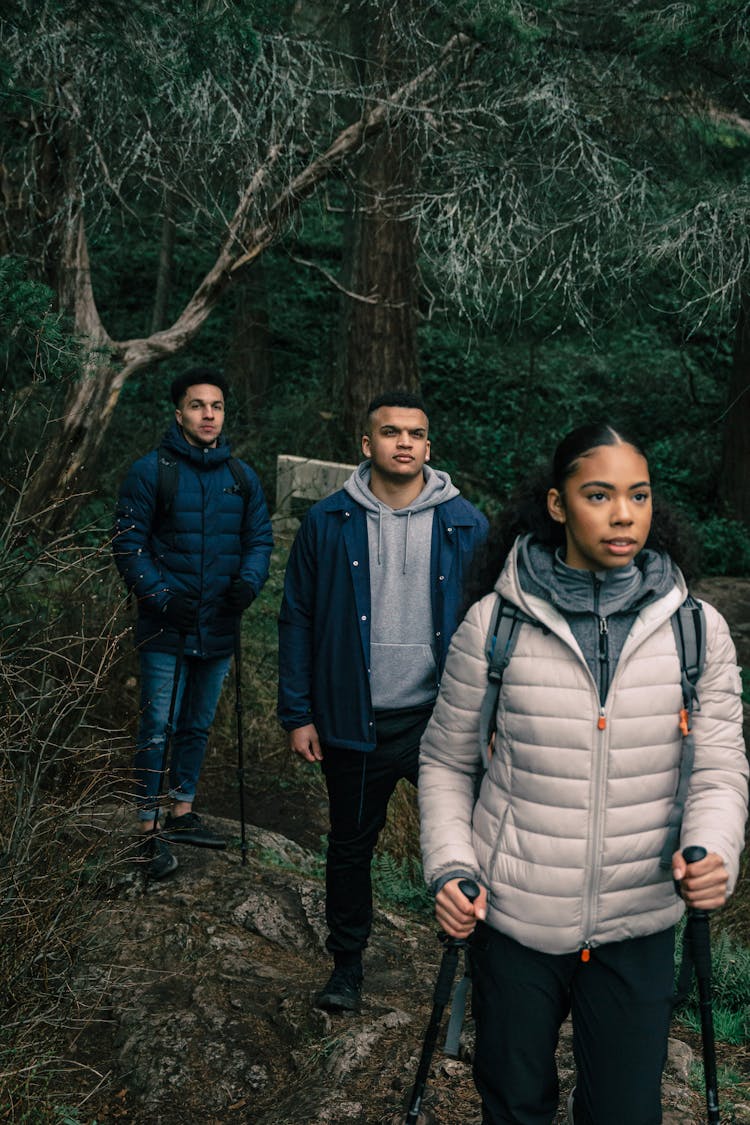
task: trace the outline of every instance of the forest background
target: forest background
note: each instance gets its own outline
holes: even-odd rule
[[[448,470],[468,497],[494,516],[515,483],[572,424],[603,417],[637,434],[647,450],[656,487],[685,514],[705,575],[750,576],[750,106],[750,8],[729,0],[690,3],[464,0],[454,3],[235,0],[74,2],[10,0],[3,6],[0,120],[0,369],[5,401],[0,448],[0,643],[5,730],[0,786],[2,977],[0,1002],[7,1013],[1,1072],[10,1106],[36,1085],[39,1030],[66,1024],[65,984],[93,901],[104,892],[92,810],[120,787],[131,719],[111,696],[130,640],[128,611],[109,560],[110,522],[117,486],[130,462],[157,443],[169,417],[168,382],[196,362],[222,367],[232,384],[227,424],[235,453],[253,463],[272,503],[277,454],[356,462],[364,407],[374,393],[397,386],[421,390],[429,406],[435,465]],[[285,552],[281,543],[255,631],[251,753],[270,759],[282,743],[273,718],[274,619]]]

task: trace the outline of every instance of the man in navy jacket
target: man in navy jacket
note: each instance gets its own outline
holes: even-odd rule
[[[165,841],[170,840],[221,849],[226,842],[210,830],[192,809],[209,732],[224,679],[229,668],[238,618],[260,591],[267,577],[273,541],[270,521],[259,480],[249,465],[231,458],[230,447],[222,433],[227,386],[222,376],[209,368],[192,368],[170,385],[176,418],[159,446],[133,464],[122,486],[117,507],[113,548],[117,566],[138,604],[136,636],[141,668],[141,715],[134,766],[139,823],[143,833],[151,833],[158,811],[161,770],[170,703],[180,647],[183,653],[178,677],[169,783],[171,807],[160,835],[145,853],[151,878],[162,878],[176,868],[178,862]]]
[[[465,577],[474,552],[487,535],[486,517],[461,497],[447,474],[429,468],[428,420],[421,399],[406,392],[393,392],[371,402],[361,448],[366,458],[340,490],[311,508],[302,523],[290,553],[279,620],[279,717],[293,751],[309,762],[321,762],[328,790],[331,826],[326,869],[327,948],[334,958],[334,970],[318,999],[318,1006],[331,1010],[355,1010],[359,1004],[363,976],[362,957],[372,923],[371,859],[393,790],[402,777],[416,785],[419,742],[433,706],[450,639],[458,623]]]

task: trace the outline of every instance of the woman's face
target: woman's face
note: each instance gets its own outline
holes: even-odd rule
[[[575,471],[565,482],[563,492],[551,488],[548,494],[548,509],[552,518],[564,525],[566,540],[566,564],[574,568],[595,571],[624,566],[630,562],[645,544],[650,530],[652,515],[652,500],[648,466],[644,457],[630,444],[598,446],[581,456]]]

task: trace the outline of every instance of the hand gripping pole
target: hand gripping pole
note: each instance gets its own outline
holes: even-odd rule
[[[438,938],[444,943],[444,951],[433,995],[433,1008],[424,1039],[421,1055],[404,1125],[417,1125],[424,1095],[431,1061],[437,1041],[444,1010],[450,1000],[451,990],[456,971],[459,953],[467,945],[469,940],[453,938],[441,931]],[[479,888],[475,882],[467,879],[459,882],[459,889],[471,903],[479,896]]]

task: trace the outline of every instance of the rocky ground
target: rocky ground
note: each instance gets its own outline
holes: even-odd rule
[[[122,812],[109,811],[109,844],[116,859],[110,886],[102,902],[97,950],[80,970],[79,987],[98,997],[95,1021],[85,1026],[69,1047],[83,1101],[76,1120],[90,1124],[120,1121],[166,1125],[213,1125],[236,1122],[251,1125],[395,1125],[403,1120],[431,1007],[432,987],[442,952],[429,919],[379,908],[366,961],[366,989],[360,1014],[332,1016],[313,1008],[313,998],[330,968],[324,951],[323,892],[316,849],[325,825],[325,804],[316,786],[261,791],[254,779],[248,792],[248,863],[241,863],[236,819],[206,817],[232,840],[226,853],[180,847],[178,872],[165,881],[145,887],[133,864]],[[440,1044],[434,1055],[423,1121],[446,1125],[479,1125],[480,1113],[470,1071],[471,1029],[468,1024],[462,1059],[447,1059]],[[698,1041],[676,1023],[663,1087],[664,1125],[696,1125],[706,1119],[700,1082]],[[729,616],[745,660],[750,662],[750,583],[720,578],[702,591]],[[722,1090],[722,1123],[750,1122],[750,1076],[747,1050],[721,1048],[720,1062],[730,1067],[736,1081]],[[565,1026],[558,1054],[563,1100],[573,1080],[569,1027]],[[205,804],[211,813],[226,805],[232,793],[217,784]]]
[[[211,819],[233,839],[234,847],[223,853],[180,848],[180,869],[168,880],[145,887],[125,857],[102,916],[98,956],[86,967],[86,981],[102,998],[97,1020],[78,1038],[74,1051],[92,1088],[90,1121],[160,1122],[164,1125],[215,1125],[237,1121],[261,1125],[382,1125],[403,1120],[431,1007],[431,989],[441,954],[434,927],[426,920],[379,910],[366,963],[366,992],[360,1014],[332,1016],[314,1009],[312,1001],[329,968],[323,947],[323,888],[320,878],[303,873],[315,867],[315,856],[281,835],[251,828],[248,865],[241,865],[236,822]],[[426,1105],[439,1125],[473,1125],[481,1120],[469,1068],[471,1030],[468,1024],[463,1060],[447,1059],[440,1048],[435,1052]],[[679,1125],[701,1122],[701,1095],[687,1082],[694,1049],[676,1032],[664,1085],[665,1123]],[[558,1059],[564,1092],[573,1078],[569,1031],[565,1027]],[[750,1105],[737,1109],[726,1121],[750,1121]]]

